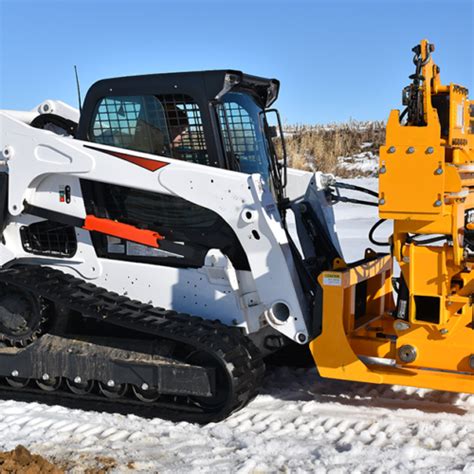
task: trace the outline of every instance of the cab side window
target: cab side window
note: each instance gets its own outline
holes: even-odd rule
[[[232,154],[239,163],[239,169],[245,173],[259,173],[267,179],[270,172],[266,146],[266,139],[262,129],[260,115],[262,110],[250,96],[246,94],[235,92],[229,92],[223,96],[223,106],[219,110],[219,119],[223,136],[226,154],[232,160]]]
[[[200,111],[198,106],[191,97],[184,95],[163,95],[159,96],[146,95],[142,96],[117,96],[103,98],[97,105],[89,133],[89,139],[94,142],[163,156],[208,165],[210,164],[204,136],[204,130]]]

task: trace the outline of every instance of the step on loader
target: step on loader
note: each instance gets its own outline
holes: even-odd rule
[[[376,192],[338,181],[331,175],[288,168],[281,120],[272,105],[278,97],[279,81],[227,70],[147,75],[100,80],[89,89],[80,112],[59,101],[47,100],[30,112],[0,110],[0,391],[3,396],[120,411],[202,423],[223,419],[253,400],[262,384],[266,357],[290,345],[308,345],[321,376],[356,381],[405,385],[474,393],[473,267],[474,263],[474,108],[465,87],[440,83],[439,69],[432,61],[433,46],[426,41],[414,48],[415,72],[403,94],[404,112],[392,111],[388,121],[386,143],[380,150],[380,189]],[[371,242],[380,223],[389,220],[394,230],[382,254],[368,249],[360,262],[348,263],[344,259],[335,229],[333,205],[340,201],[378,206],[381,220],[370,232]],[[343,196],[346,189],[367,193],[365,201]],[[401,267],[400,276],[393,277],[394,261]]]

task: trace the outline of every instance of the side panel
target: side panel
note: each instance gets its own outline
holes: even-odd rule
[[[225,267],[220,267],[220,279],[212,278],[217,268],[210,265],[197,269],[178,268],[105,259],[100,259],[101,273],[94,283],[121,294],[126,294],[128,297],[160,307],[171,308],[180,312],[195,314],[210,319],[217,319],[228,325],[246,325],[239,304],[238,297],[231,285]]]
[[[57,196],[54,192],[35,193],[46,176],[69,176],[177,196],[216,212],[231,227],[241,244],[248,258],[254,286],[242,287],[237,274],[235,280],[239,289],[240,302],[245,309],[241,311],[257,326],[260,316],[265,315],[267,320],[260,324],[269,324],[290,338],[301,343],[308,341],[308,332],[305,321],[307,309],[306,302],[298,280],[285,233],[281,224],[276,204],[270,191],[257,175],[251,176],[239,173],[137,152],[132,153],[141,160],[160,161],[162,165],[156,172],[141,166],[136,159],[134,163],[117,157],[118,152],[131,154],[128,150],[100,145],[89,148],[87,143],[54,135],[50,132],[34,129],[0,112],[2,148],[6,146],[11,150],[8,166],[10,176],[9,213],[18,217],[22,212],[25,198],[32,205],[40,204],[47,209],[56,206]],[[75,266],[83,275],[87,273],[90,278],[96,279],[103,275],[104,269],[94,258],[84,254],[83,262]],[[71,261],[64,261],[60,264],[72,267]],[[276,315],[275,311],[286,307],[282,314]],[[6,264],[8,251],[1,263]],[[88,272],[78,269],[85,266]],[[76,258],[82,260],[82,254]],[[17,249],[20,255],[24,252]]]

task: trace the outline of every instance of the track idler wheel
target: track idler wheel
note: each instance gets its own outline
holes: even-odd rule
[[[45,302],[34,295],[28,292],[9,285],[5,283],[0,283],[0,340],[14,347],[25,347],[36,339],[40,334],[47,320],[46,313],[46,306]]]
[[[225,405],[228,395],[230,389],[227,371],[225,369],[216,358],[206,351],[200,350],[195,350],[186,357],[185,362],[191,365],[196,365],[215,369],[216,378],[215,382],[216,392],[213,397],[205,397],[195,396],[189,397],[191,404],[197,405],[205,410],[216,411]]]

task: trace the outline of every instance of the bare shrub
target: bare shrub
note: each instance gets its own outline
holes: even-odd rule
[[[378,149],[385,141],[385,124],[381,122],[364,122],[353,121],[346,123],[322,125],[298,125],[285,127],[285,138],[290,166],[298,169],[327,172],[336,174],[342,177],[364,176],[364,171],[348,170],[341,164],[344,160],[364,152],[370,152],[374,155],[378,155]]]

